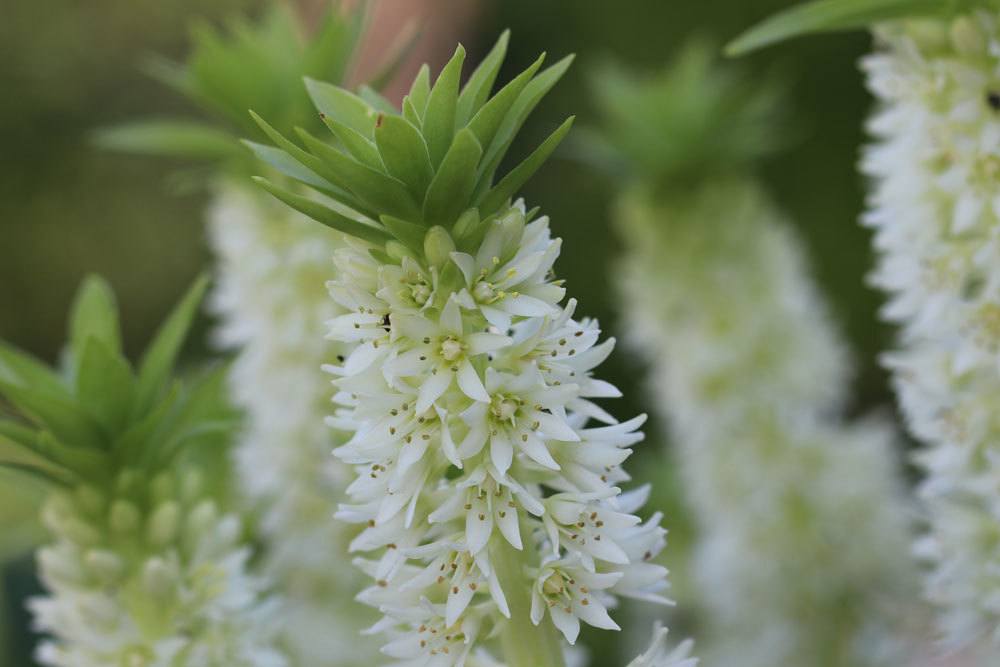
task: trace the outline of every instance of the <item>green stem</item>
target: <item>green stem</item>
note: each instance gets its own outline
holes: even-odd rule
[[[490,547],[491,560],[498,577],[512,615],[501,635],[501,644],[503,651],[503,660],[508,667],[565,667],[560,636],[547,614],[538,627],[532,623],[530,617],[531,592],[529,580],[525,577],[526,553],[515,549],[502,538],[494,537]]]

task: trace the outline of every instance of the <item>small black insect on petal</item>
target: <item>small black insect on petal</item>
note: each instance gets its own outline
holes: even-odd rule
[[[390,314],[386,313],[382,321],[382,325],[385,331],[390,331],[391,325]]]
[[[992,90],[987,92],[986,99],[988,105],[995,111],[1000,111],[1000,92]]]

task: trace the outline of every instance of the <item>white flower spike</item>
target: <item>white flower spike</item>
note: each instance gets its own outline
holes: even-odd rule
[[[555,147],[570,125],[566,122],[528,158],[494,185],[494,172],[528,112],[568,66],[568,59],[540,72],[541,60],[489,98],[506,46],[506,34],[461,90],[458,85],[464,52],[460,47],[432,87],[424,67],[398,112],[369,93],[366,100],[334,87],[312,86],[313,99],[334,129],[347,124],[363,141],[334,146],[308,136],[306,152],[260,121],[279,148],[260,154],[291,177],[316,186],[328,199],[305,199],[263,180],[262,184],[278,198],[354,238],[336,253],[337,276],[329,292],[345,313],[330,320],[329,338],[354,349],[325,369],[334,376],[336,410],[328,423],[353,435],[335,453],[358,473],[337,516],[364,527],[351,546],[359,565],[375,582],[358,597],[384,615],[371,629],[390,638],[382,651],[402,665],[458,666],[488,661],[486,650],[497,651],[508,667],[562,667],[564,643],[575,643],[581,623],[616,630],[607,610],[620,595],[663,601],[666,570],[647,562],[663,547],[665,530],[634,517],[642,496],[622,495],[618,484],[629,479],[619,467],[640,435],[641,417],[621,424],[590,399],[620,395],[591,374],[611,350],[594,322],[572,320],[574,304],[560,307],[565,290],[552,273],[560,242],[551,238],[547,219],[509,199]]]
[[[928,596],[942,608],[941,628],[948,646],[959,649],[986,638],[1000,646],[1000,551],[993,546],[1000,538],[1000,425],[995,416],[1000,389],[1000,263],[1000,11],[994,9],[970,12],[948,21],[891,23],[877,28],[878,51],[864,60],[869,86],[882,105],[868,126],[878,141],[867,152],[862,167],[876,182],[865,222],[873,228],[880,261],[872,280],[891,294],[884,316],[903,327],[899,350],[886,356],[911,431],[927,445],[917,458],[927,475],[919,489],[931,528],[916,550],[933,568],[927,582]]]
[[[692,563],[706,628],[705,661],[723,667],[898,665],[906,661],[900,629],[913,600],[907,538],[907,513],[893,455],[892,427],[875,420],[849,426],[836,417],[848,390],[846,354],[806,269],[801,244],[753,179],[746,164],[766,144],[761,135],[773,119],[755,81],[752,93],[742,79],[712,65],[712,54],[696,47],[683,53],[677,64],[659,76],[637,81],[617,71],[604,72],[596,84],[608,118],[606,134],[639,171],[618,202],[616,218],[626,251],[617,276],[631,344],[651,364],[653,393],[666,418],[699,534]],[[658,147],[634,140],[656,132],[681,139]]]

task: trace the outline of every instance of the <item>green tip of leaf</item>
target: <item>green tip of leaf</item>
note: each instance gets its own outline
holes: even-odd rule
[[[178,356],[188,332],[209,285],[208,275],[201,274],[161,326],[154,339],[145,352],[140,367],[135,399],[132,404],[132,416],[146,415],[167,388]]]
[[[793,38],[811,34],[863,29],[879,22],[914,17],[945,15],[975,4],[976,0],[857,0],[816,0],[811,2],[794,6],[772,16],[751,28],[726,45],[724,51],[727,56],[736,57]]]
[[[71,310],[69,337],[75,355],[79,355],[89,338],[95,338],[112,350],[117,352],[121,350],[121,339],[117,303],[110,285],[100,276],[90,275],[85,280],[78,292]]]

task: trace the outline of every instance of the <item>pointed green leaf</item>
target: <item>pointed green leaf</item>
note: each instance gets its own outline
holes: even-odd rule
[[[35,464],[14,461],[0,460],[0,468],[10,470],[38,480],[48,484],[53,484],[64,487],[70,487],[73,482],[72,478],[66,475],[64,472]]]
[[[181,398],[180,383],[172,382],[165,387],[161,398],[152,404],[149,410],[131,422],[128,428],[116,441],[116,454],[125,458],[126,463],[135,464],[141,461],[150,459],[152,451],[162,443],[162,434],[167,431],[169,417]]]
[[[319,222],[340,232],[377,244],[381,244],[390,239],[390,235],[384,231],[345,216],[318,202],[290,192],[279,187],[260,177],[252,178],[268,192],[294,209]]]
[[[972,4],[965,0],[818,0],[814,2],[796,5],[774,15],[748,30],[731,42],[725,49],[727,55],[736,56],[794,37],[816,33],[862,29],[882,21],[911,17],[945,15],[956,10],[962,5]]]
[[[361,98],[346,90],[335,85],[306,78],[305,83],[309,94],[320,113],[354,130],[366,138],[371,138],[378,112],[369,104]]]
[[[260,160],[269,165],[281,173],[291,178],[311,186],[322,189],[328,188],[330,184],[310,169],[284,151],[275,147],[244,140],[243,144],[249,148]]]
[[[96,421],[92,418],[77,404],[59,395],[50,394],[37,387],[0,380],[0,391],[21,413],[34,422],[53,433],[58,439],[75,447],[86,447],[103,450],[107,443],[107,439]]]
[[[410,98],[407,96],[403,98],[402,107],[402,116],[415,127],[419,129],[422,124],[421,118],[419,114],[416,110]]]
[[[354,206],[363,212],[374,211],[404,218],[419,218],[420,211],[416,202],[403,183],[388,175],[373,169],[359,162],[330,146],[321,142],[310,145],[323,162],[326,170],[333,175],[331,182],[349,191],[360,201],[361,207]]]
[[[120,431],[128,417],[132,398],[134,394],[135,378],[127,361],[119,352],[110,348],[101,340],[91,337],[84,343],[76,377],[76,391],[80,404],[86,412],[110,433],[114,434]]]
[[[406,184],[417,199],[422,200],[433,177],[433,172],[427,147],[418,129],[403,117],[392,115],[380,116],[380,122],[376,125],[375,138],[379,152],[389,174]]]
[[[573,124],[574,117],[570,117],[558,128],[530,155],[516,167],[503,177],[496,187],[489,191],[479,207],[484,216],[495,211],[517,192],[548,158],[566,135]]]
[[[545,57],[544,52],[530,67],[512,80],[484,105],[468,124],[468,128],[473,131],[482,146],[489,146],[513,104],[541,66]]]
[[[147,414],[166,390],[179,353],[208,286],[208,278],[202,275],[194,283],[161,326],[153,341],[146,350],[139,368],[138,381],[132,408],[132,417],[141,417]]]
[[[200,159],[221,159],[236,156],[237,149],[233,135],[204,123],[178,120],[147,120],[99,130],[94,135],[94,142],[102,148],[123,152],[172,157],[186,157]]]
[[[0,419],[0,441],[6,440],[28,453],[56,466],[60,466],[72,471],[89,475],[100,474],[102,470],[107,470],[108,461],[105,455],[89,449],[68,447],[57,440],[48,432],[39,432],[15,421],[7,419]]]
[[[393,236],[409,248],[420,254],[423,249],[423,241],[426,231],[426,227],[392,217],[393,216],[382,216],[381,221]]]
[[[88,339],[92,337],[102,342],[110,349],[116,351],[121,351],[121,338],[118,311],[115,296],[107,282],[98,276],[91,275],[87,277],[78,291],[71,309],[69,332],[69,340],[75,356],[79,356]]]
[[[488,98],[505,57],[510,35],[510,30],[504,30],[491,50],[471,75],[460,93],[456,108],[456,119],[458,127],[464,127],[479,110]]]
[[[339,123],[327,116],[322,119],[324,123],[353,157],[363,164],[378,171],[383,171],[384,167],[374,143],[349,127]],[[309,150],[315,154],[317,153],[317,144],[322,142],[302,128],[295,129]]]
[[[365,29],[367,18],[366,7],[345,14],[332,3],[327,3],[327,9],[318,29],[311,39],[307,40],[302,59],[302,72],[314,76],[321,76],[324,80],[340,81],[344,79]]]
[[[428,190],[424,206],[424,222],[429,226],[438,225],[449,229],[461,213],[469,206],[471,197],[476,181],[477,166],[482,155],[482,148],[471,130],[467,129],[460,130],[440,166]]]
[[[250,114],[254,120],[275,144],[287,154],[309,170],[332,184],[337,185],[336,176],[320,158],[307,152],[286,138],[251,109]]]
[[[481,164],[476,189],[477,198],[491,186],[493,177],[502,160],[518,132],[531,112],[548,92],[563,75],[572,63],[574,56],[570,55],[544,70],[528,83],[505,117],[491,144],[485,151],[485,156]]]
[[[455,129],[455,116],[461,71],[465,55],[465,49],[459,44],[454,55],[441,71],[428,98],[427,108],[423,118],[422,130],[430,155],[432,164],[437,168],[451,144]]]
[[[182,393],[168,419],[164,420],[164,430],[157,435],[162,445],[148,451],[149,456],[145,461],[156,467],[164,467],[184,446],[196,444],[210,437],[218,437],[233,433],[239,423],[238,414],[229,402],[227,384],[229,365],[216,365],[200,375],[187,391]]]
[[[426,110],[428,100],[430,93],[430,70],[428,64],[423,64],[420,68],[411,86],[410,90],[407,96],[411,103],[413,108],[421,122]],[[414,125],[420,125],[419,122]]]
[[[71,395],[67,386],[63,384],[62,379],[46,365],[34,357],[11,346],[0,339],[0,380],[5,380],[13,383],[33,386],[48,393],[62,396],[66,401],[71,400]]]
[[[33,450],[37,439],[37,430],[16,421],[9,419],[0,418],[0,438],[3,438],[25,449]]]

